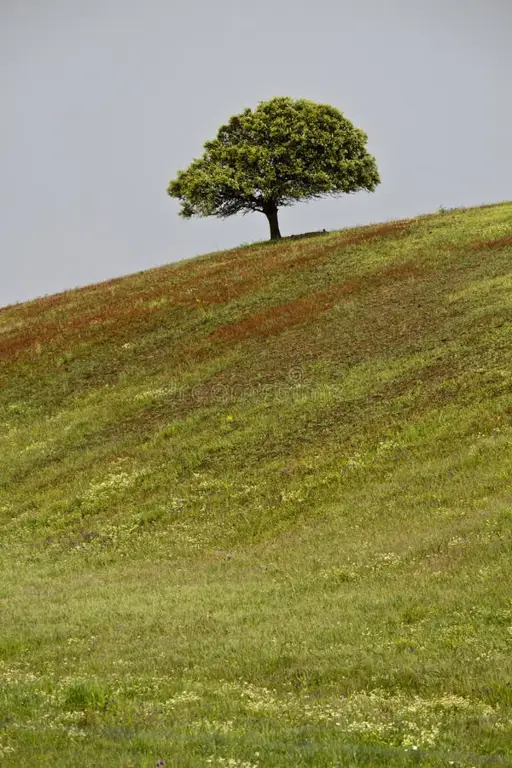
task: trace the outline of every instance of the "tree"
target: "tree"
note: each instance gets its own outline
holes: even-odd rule
[[[180,216],[187,218],[194,216],[216,216],[225,218],[241,212],[261,211],[268,218],[271,239],[281,238],[277,210],[298,201],[365,190],[374,191],[380,180],[375,158],[366,151],[367,136],[333,106],[285,97],[278,97],[259,104],[254,111],[248,108],[220,128],[215,139],[205,142],[203,157],[194,160],[186,170],[180,171],[168,187],[168,194],[181,200]]]

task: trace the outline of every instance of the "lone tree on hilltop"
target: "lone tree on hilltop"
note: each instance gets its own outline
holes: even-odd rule
[[[374,191],[380,180],[375,158],[366,151],[367,136],[333,106],[285,97],[278,97],[259,104],[254,111],[248,108],[220,128],[216,138],[205,143],[202,157],[193,161],[185,171],[180,171],[168,187],[168,194],[181,200],[180,215],[186,218],[194,216],[216,216],[225,218],[241,212],[259,211],[265,214],[269,222],[271,239],[281,238],[277,210],[297,201],[363,190]]]

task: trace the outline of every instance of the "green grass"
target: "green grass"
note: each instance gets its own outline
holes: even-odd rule
[[[512,480],[512,203],[507,203],[222,252],[0,310],[0,569],[0,761],[4,766],[225,766],[471,766],[512,764]]]

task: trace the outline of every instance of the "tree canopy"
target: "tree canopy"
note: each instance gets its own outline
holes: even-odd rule
[[[375,158],[366,151],[367,135],[353,124],[335,107],[302,99],[296,100],[286,97],[278,97],[259,104],[254,110],[247,108],[220,128],[215,139],[205,142],[203,156],[194,160],[186,170],[178,172],[176,178],[169,183],[167,193],[181,201],[180,215],[186,218],[194,216],[216,216],[224,218],[242,212],[258,211],[265,214],[269,222],[271,239],[279,238],[278,209],[298,201],[365,190],[374,191],[380,180]]]

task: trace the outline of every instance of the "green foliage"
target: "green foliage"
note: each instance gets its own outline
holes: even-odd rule
[[[302,200],[365,190],[373,191],[380,181],[375,159],[366,150],[367,136],[333,106],[279,96],[267,102],[261,102],[254,111],[248,108],[220,128],[216,138],[205,143],[203,156],[193,161],[187,170],[181,171],[168,187],[168,194],[181,200],[181,216],[188,218],[195,215],[227,217],[242,212],[259,211],[271,218],[279,208]]]
[[[87,680],[76,680],[70,684],[63,698],[63,703],[64,707],[72,711],[88,710],[97,711],[105,710],[108,705],[110,696],[111,695],[107,687]]]

